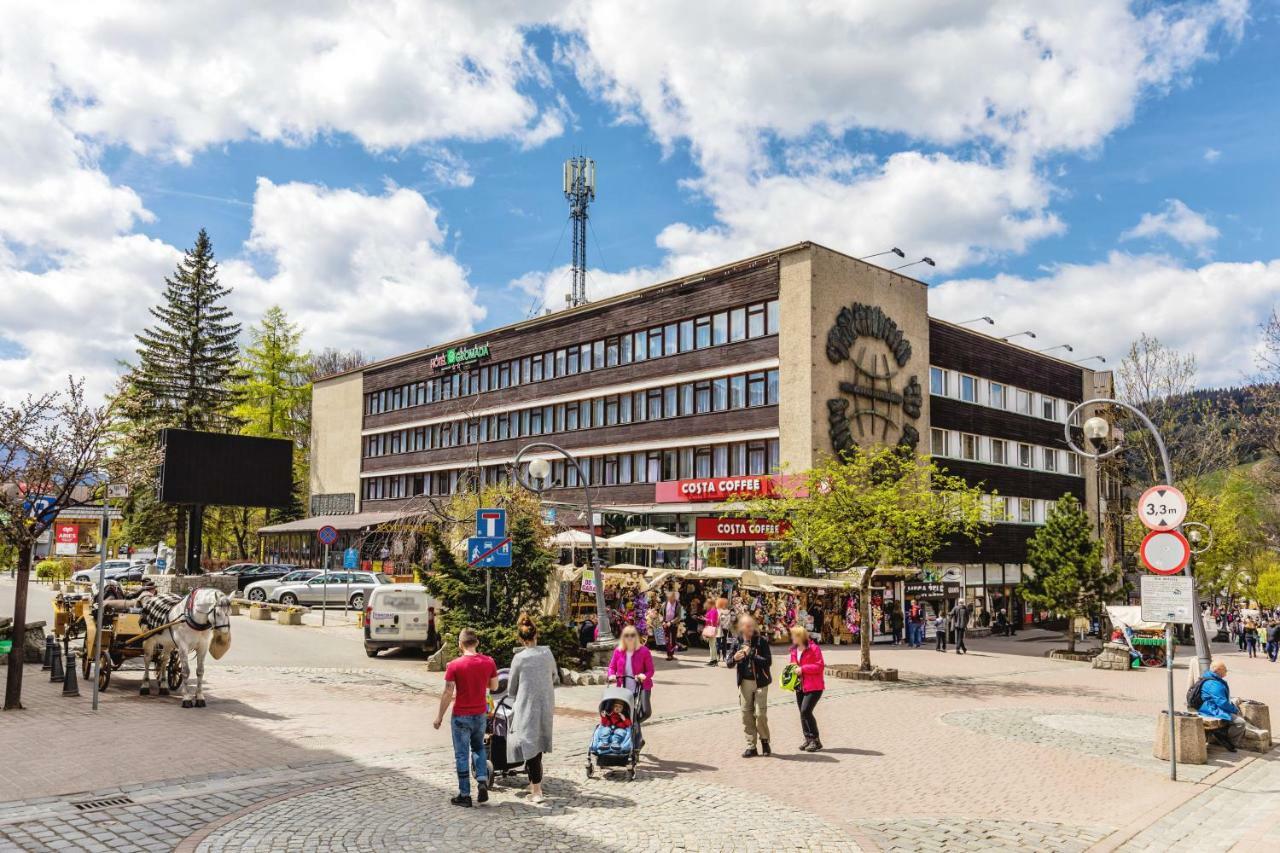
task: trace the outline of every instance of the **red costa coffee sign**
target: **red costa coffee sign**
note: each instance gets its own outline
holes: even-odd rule
[[[696,522],[696,535],[698,539],[712,541],[765,541],[781,538],[789,531],[790,525],[785,522],[777,522],[761,519],[698,518]]]
[[[655,500],[660,503],[722,501],[734,496],[755,497],[767,496],[774,493],[775,485],[772,477],[763,475],[669,481],[655,483]]]

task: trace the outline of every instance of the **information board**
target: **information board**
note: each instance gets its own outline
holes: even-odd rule
[[[1193,588],[1193,579],[1180,575],[1165,576],[1159,575],[1144,575],[1140,578],[1141,606],[1141,619],[1148,622],[1190,624],[1193,620],[1194,609]]]

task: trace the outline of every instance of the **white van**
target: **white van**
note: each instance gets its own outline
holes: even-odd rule
[[[385,584],[371,589],[365,608],[364,646],[367,657],[375,657],[380,649],[395,647],[419,648],[428,651],[429,608],[434,608],[437,615],[441,612],[439,602],[432,598],[424,586],[415,584]]]

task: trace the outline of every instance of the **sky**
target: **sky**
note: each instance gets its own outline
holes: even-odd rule
[[[1021,343],[1078,359],[1101,355],[1113,367],[1142,332],[1196,356],[1201,386],[1240,384],[1255,373],[1261,325],[1280,302],[1280,60],[1280,10],[1272,1],[966,0],[650,3],[529,0],[364,2],[64,3],[0,0],[0,397],[14,399],[82,376],[93,394],[110,391],[176,264],[201,227],[211,234],[231,306],[246,329],[276,303],[302,328],[306,347],[358,348],[375,358],[421,348],[563,307],[570,250],[560,164],[579,152],[597,160],[598,196],[590,211],[588,294],[594,299],[809,239],[858,257],[900,246],[931,288],[931,314],[956,321],[990,314],[995,335],[1034,329]]]

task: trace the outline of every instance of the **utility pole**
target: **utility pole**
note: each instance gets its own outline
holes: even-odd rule
[[[563,181],[564,195],[569,204],[573,227],[572,248],[572,275],[571,292],[565,296],[570,307],[576,307],[587,302],[585,277],[586,271],[586,249],[588,206],[595,197],[596,173],[594,160],[581,155],[577,155],[564,162]]]

